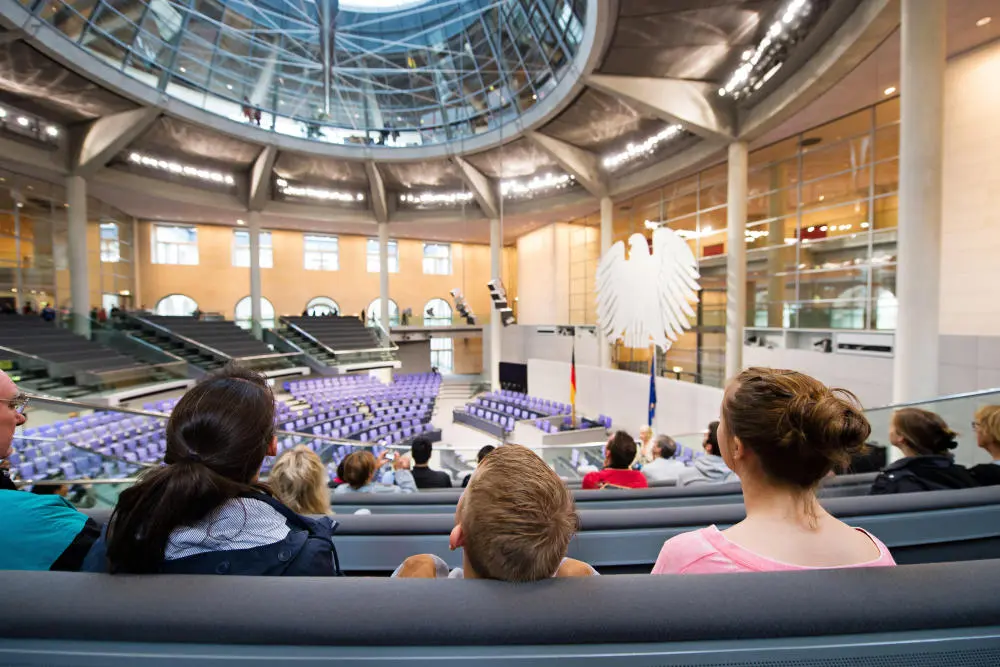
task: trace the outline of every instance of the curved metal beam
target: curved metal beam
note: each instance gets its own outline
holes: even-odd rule
[[[597,156],[590,152],[566,142],[538,132],[530,131],[525,134],[530,140],[556,160],[562,168],[573,175],[589,193],[598,198],[606,196],[608,190],[604,174],[600,166]]]

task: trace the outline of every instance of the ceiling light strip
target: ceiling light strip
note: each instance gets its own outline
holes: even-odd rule
[[[134,151],[129,154],[129,163],[152,169],[163,171],[176,175],[218,184],[223,184],[231,186],[235,185],[235,179],[233,175],[159,158]]]

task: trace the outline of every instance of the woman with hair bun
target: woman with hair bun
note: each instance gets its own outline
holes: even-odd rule
[[[264,457],[277,454],[274,419],[275,405],[271,391],[262,375],[232,364],[221,371],[202,380],[182,396],[167,421],[165,464],[146,473],[135,485],[122,492],[104,533],[85,560],[83,570],[118,574],[214,574],[288,576],[328,576],[338,573],[331,538],[334,526],[329,518],[302,517],[281,503],[257,480]]]
[[[904,457],[887,466],[872,485],[871,494],[878,495],[937,490],[971,488],[979,485],[966,468],[954,462],[951,451],[957,447],[956,434],[940,416],[932,412],[915,408],[904,408],[894,412],[890,425],[889,437],[890,443],[901,451]]]
[[[896,564],[885,545],[866,531],[846,525],[829,514],[817,501],[816,490],[821,480],[832,471],[847,467],[853,454],[861,451],[871,429],[855,397],[847,391],[829,388],[813,378],[794,371],[750,367],[729,383],[723,398],[718,434],[720,455],[742,482],[747,519],[723,531],[714,526],[677,536],[665,542],[652,573],[657,574],[688,574],[803,570],[821,568],[890,566]]]

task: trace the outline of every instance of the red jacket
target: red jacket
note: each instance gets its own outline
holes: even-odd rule
[[[588,490],[601,489],[608,485],[612,487],[639,488],[648,488],[647,478],[638,470],[607,469],[586,474],[582,482],[582,490]]]

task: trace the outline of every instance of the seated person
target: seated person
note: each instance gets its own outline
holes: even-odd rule
[[[679,535],[664,543],[652,574],[686,574],[794,570],[895,565],[890,552],[880,541],[863,530],[850,527],[829,514],[815,498],[818,485],[831,471],[844,468],[862,447],[871,429],[854,395],[842,390],[831,390],[813,378],[794,371],[750,367],[728,384],[723,399],[717,436],[722,457],[742,481],[747,518],[722,532],[715,526]]]
[[[638,455],[637,462],[641,465],[645,465],[653,461],[654,457],[654,446],[653,429],[647,425],[641,427],[639,431],[639,440],[637,444],[638,450]]]
[[[739,481],[739,477],[729,468],[721,455],[718,438],[719,421],[713,421],[709,425],[703,445],[706,454],[695,459],[689,467],[679,475],[677,485],[682,486],[701,483],[721,483]]]
[[[268,483],[276,498],[297,514],[320,515],[332,514],[329,494],[327,470],[317,454],[305,445],[299,445],[284,452],[276,459],[268,476]]]
[[[0,370],[0,513],[3,517],[3,529],[0,533],[0,570],[48,570],[71,571],[79,570],[84,558],[99,536],[100,528],[94,521],[78,511],[66,500],[58,494],[36,494],[17,490],[16,484],[10,479],[7,459],[13,452],[13,439],[16,428],[27,421],[24,412],[28,399],[4,372]],[[46,486],[45,489],[59,490],[59,486]],[[43,486],[34,487],[41,491]]]
[[[426,437],[416,437],[413,442],[411,448],[413,463],[412,475],[418,489],[452,488],[452,479],[446,472],[432,470],[429,466],[429,462],[433,449],[432,443]]]
[[[496,449],[496,447],[492,445],[486,445],[481,448],[477,454],[477,468],[485,456]],[[462,484],[463,488],[467,487],[473,473],[471,472],[465,476]]]
[[[300,516],[273,497],[257,480],[264,457],[277,454],[274,417],[276,402],[263,376],[235,364],[203,379],[182,396],[167,421],[165,466],[149,470],[136,485],[122,492],[103,535],[85,561],[83,570],[115,573],[218,574],[284,576],[322,576],[335,574],[331,519],[326,517],[314,518]]]
[[[392,461],[394,484],[386,484],[375,480],[376,475],[387,460],[387,454],[383,453],[377,460],[370,450],[358,450],[345,457],[343,465],[343,475],[344,483],[340,485],[334,490],[335,495],[352,492],[359,493],[415,493],[417,489],[410,471],[410,461],[408,456],[403,455]]]
[[[979,486],[967,469],[953,462],[951,451],[957,447],[956,434],[938,414],[917,408],[903,408],[894,413],[890,422],[889,441],[903,453],[904,457],[888,465],[874,482],[870,494],[877,495],[936,490],[969,488]]]
[[[645,488],[649,486],[645,476],[640,471],[631,469],[637,453],[637,445],[630,435],[623,431],[616,431],[608,441],[605,448],[605,469],[589,473],[584,476],[582,483],[582,490],[590,490],[610,488]]]
[[[991,462],[975,466],[969,469],[969,473],[982,486],[1000,485],[1000,406],[982,406],[976,411],[973,426],[976,433],[978,446],[987,452],[991,458]]]
[[[530,582],[556,577],[596,575],[595,571],[587,564],[566,557],[569,542],[578,529],[578,520],[572,494],[558,476],[537,454],[520,445],[505,445],[486,456],[478,467],[467,489],[459,500],[449,543],[451,550],[463,548],[463,566],[449,573],[447,564],[437,556],[426,554],[408,558],[392,575],[408,578],[477,578],[516,582]]]
[[[677,481],[679,475],[687,469],[684,463],[674,458],[677,450],[676,442],[668,436],[661,435],[656,438],[652,451],[654,457],[653,461],[642,466],[641,471],[646,478],[648,482],[662,482]]]

